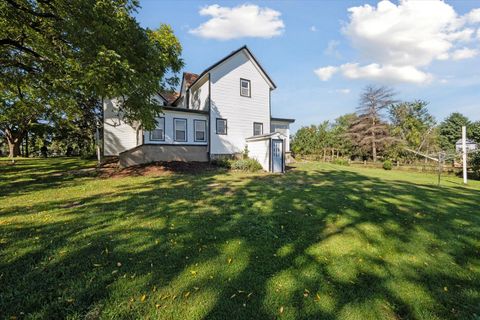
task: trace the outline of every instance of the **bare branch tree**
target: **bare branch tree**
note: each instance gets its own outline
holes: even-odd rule
[[[367,86],[361,95],[359,105],[356,111],[358,118],[352,124],[348,132],[360,148],[370,152],[374,162],[376,162],[378,149],[389,143],[393,139],[389,134],[388,126],[384,119],[383,111],[398,101],[394,100],[395,92],[390,88],[383,86],[379,87]]]

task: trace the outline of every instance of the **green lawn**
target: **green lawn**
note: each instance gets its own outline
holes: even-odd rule
[[[436,175],[347,167],[313,163],[298,164],[285,175],[209,172],[194,175],[178,173],[174,174],[103,179],[64,172],[83,167],[94,166],[94,162],[71,159],[21,160],[13,167],[0,160],[0,318],[57,319],[389,319],[480,319],[480,182],[473,182],[465,188],[457,177],[445,177],[441,188],[436,188]]]

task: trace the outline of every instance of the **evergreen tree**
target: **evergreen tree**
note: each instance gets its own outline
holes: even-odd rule
[[[455,149],[455,143],[461,138],[462,132],[462,126],[466,126],[469,127],[470,123],[469,119],[465,116],[460,113],[456,112],[449,115],[439,126],[439,135],[440,145],[443,150],[447,150],[452,151]]]
[[[384,111],[390,106],[397,102],[394,99],[395,94],[391,88],[385,87],[378,87],[368,86],[361,95],[359,105],[357,111],[358,118],[351,125],[348,132],[359,148],[369,152],[374,162],[377,162],[378,151],[384,149],[387,144],[393,140],[389,133],[389,129],[388,125],[384,119]]]

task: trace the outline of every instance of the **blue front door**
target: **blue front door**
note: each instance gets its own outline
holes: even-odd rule
[[[272,171],[275,172],[283,172],[283,140],[273,139],[272,142],[272,151],[271,149],[272,155]]]

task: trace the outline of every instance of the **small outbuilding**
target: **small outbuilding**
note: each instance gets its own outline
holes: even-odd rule
[[[247,145],[249,153],[249,157],[257,160],[262,166],[265,171],[282,173],[285,172],[285,154],[286,146],[285,146],[287,138],[284,134],[277,132],[266,134],[258,135],[246,138]]]

